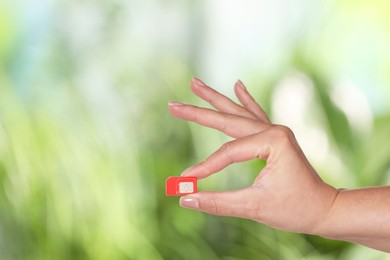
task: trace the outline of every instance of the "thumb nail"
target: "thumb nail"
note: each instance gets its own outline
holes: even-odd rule
[[[186,208],[195,209],[195,210],[199,209],[199,203],[198,198],[191,196],[180,197],[180,206]]]

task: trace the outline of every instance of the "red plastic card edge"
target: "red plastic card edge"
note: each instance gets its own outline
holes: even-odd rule
[[[198,189],[197,188],[197,177],[187,176],[171,176],[167,178],[166,183],[166,196],[180,196],[197,193]],[[191,193],[179,193],[177,189],[177,183],[180,181],[186,181],[193,182],[194,184],[194,191]]]

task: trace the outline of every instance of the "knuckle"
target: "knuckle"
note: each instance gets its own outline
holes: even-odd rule
[[[199,165],[200,169],[201,169],[203,174],[206,176],[212,175],[211,174],[211,172],[209,168],[207,163],[209,159],[210,158],[206,159],[206,161],[201,162]]]
[[[220,214],[218,204],[215,199],[210,198],[204,201],[206,202],[203,209],[203,210],[211,214],[218,215]]]
[[[215,106],[217,103],[216,98],[212,96],[210,97],[209,97],[207,101],[210,105]]]
[[[233,122],[236,118],[236,116],[229,114],[223,114],[223,118],[225,122]]]
[[[230,144],[228,143],[226,143],[222,145],[219,149],[220,152],[223,153],[227,153],[227,152],[230,148]]]
[[[193,121],[196,122],[199,120],[199,116],[198,112],[199,112],[197,108],[198,107],[193,106],[195,107],[190,107],[190,110],[189,108],[192,118]]]
[[[223,132],[225,132],[229,130],[228,123],[230,119],[229,115],[223,115],[221,119],[219,130]]]
[[[279,140],[290,140],[294,138],[294,135],[292,131],[289,127],[281,125],[274,125],[271,130],[274,137],[275,138],[276,138]]]
[[[221,153],[228,161],[228,163],[233,163],[234,161],[232,157],[231,156],[230,152],[231,148],[231,144],[229,142],[224,144],[219,148],[219,153]]]

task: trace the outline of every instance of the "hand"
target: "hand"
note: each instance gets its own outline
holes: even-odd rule
[[[291,130],[285,126],[273,125],[263,110],[254,100],[240,80],[235,85],[235,93],[242,106],[236,103],[207,86],[201,81],[195,78],[190,82],[193,93],[211,104],[216,110],[198,107],[170,101],[169,110],[174,116],[182,119],[195,122],[204,126],[216,129],[234,138],[234,140],[225,144],[204,161],[184,171],[182,175],[203,178],[220,171],[232,163],[241,162],[257,158],[266,160],[267,165],[259,174],[252,186],[240,190],[219,192],[205,191],[181,197],[180,202],[181,206],[217,215],[233,216],[255,220],[275,228],[294,232],[313,233],[327,215],[339,193],[336,189],[325,183],[321,179],[312,167],[301,150]]]

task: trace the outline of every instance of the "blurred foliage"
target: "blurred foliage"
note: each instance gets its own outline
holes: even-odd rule
[[[213,5],[203,1],[117,1],[68,1],[25,3],[0,1],[0,259],[7,259],[316,259],[389,259],[383,253],[347,243],[327,240],[317,237],[278,231],[248,220],[212,216],[179,208],[177,198],[165,197],[165,178],[176,175],[190,165],[201,160],[227,140],[220,133],[171,118],[166,109],[168,99],[196,103],[187,86],[192,75],[230,77],[217,68],[206,73],[201,59],[212,53],[204,43],[207,11]],[[291,68],[298,70],[310,79],[314,93],[311,111],[318,111],[317,123],[325,130],[330,144],[329,152],[340,157],[340,172],[334,173],[331,163],[315,164],[321,175],[335,186],[346,185],[350,187],[389,184],[390,146],[386,144],[390,127],[390,113],[385,105],[373,114],[372,130],[368,135],[355,130],[347,114],[332,100],[336,70],[348,63],[348,42],[354,38],[344,31],[356,31],[353,23],[361,13],[370,26],[362,32],[368,43],[373,40],[364,34],[371,28],[377,29],[379,42],[390,42],[389,26],[389,1],[327,1],[330,12],[328,22],[309,23],[306,34],[297,30],[288,43],[292,49],[273,71],[258,72],[248,65],[243,68],[248,86],[273,118],[272,102],[279,82],[290,75]],[[200,182],[200,189],[234,189],[249,185],[265,162],[254,161],[230,167],[225,171]],[[388,51],[381,49],[383,56],[378,64],[378,78],[385,81],[387,87],[372,91],[383,91],[382,99],[389,101]],[[359,76],[370,76],[369,64],[358,63]],[[359,51],[353,53],[364,60],[366,47],[364,42],[354,47]],[[348,76],[355,77],[354,64]],[[311,5],[307,2],[298,1],[303,7]],[[222,39],[217,45],[224,45]]]

